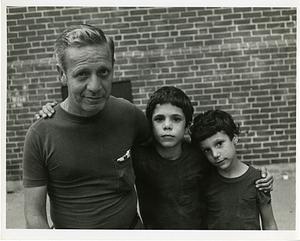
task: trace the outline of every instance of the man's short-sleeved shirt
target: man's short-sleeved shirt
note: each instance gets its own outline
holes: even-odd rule
[[[85,229],[102,228],[128,228],[136,214],[136,197],[134,186],[135,179],[130,152],[132,145],[137,142],[145,141],[149,136],[149,132],[146,119],[142,111],[127,101],[120,99],[111,96],[103,110],[94,116],[90,117],[82,117],[69,114],[58,105],[55,108],[56,112],[53,118],[39,120],[30,127],[26,137],[24,149],[24,186],[28,188],[47,185],[51,208],[51,218],[56,228],[81,228]]]

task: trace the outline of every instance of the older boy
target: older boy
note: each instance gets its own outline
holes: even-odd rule
[[[185,141],[184,137],[188,132],[193,116],[193,107],[189,99],[184,92],[175,87],[166,86],[159,89],[151,96],[146,109],[146,116],[152,129],[153,140],[152,144],[146,147],[136,147],[133,151],[133,160],[136,177],[136,182],[141,214],[145,227],[149,229],[203,229],[203,213],[204,207],[202,197],[202,185],[208,171],[208,167],[200,154],[193,149],[190,144]]]
[[[229,229],[233,230],[248,229],[261,229],[260,222],[261,217],[262,229],[277,229],[277,227],[272,210],[270,193],[260,192],[255,187],[255,181],[260,178],[260,171],[241,162],[236,155],[236,145],[238,141],[239,129],[234,122],[230,114],[219,110],[212,110],[199,115],[195,118],[192,130],[192,143],[204,153],[208,160],[215,168],[212,172],[208,180],[205,195],[207,206],[207,219],[208,229]]]

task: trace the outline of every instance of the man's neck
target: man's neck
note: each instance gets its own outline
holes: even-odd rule
[[[182,143],[179,143],[179,144],[173,147],[162,147],[161,145],[157,144],[155,144],[155,148],[159,155],[165,159],[170,160],[175,160],[179,159],[182,153]]]

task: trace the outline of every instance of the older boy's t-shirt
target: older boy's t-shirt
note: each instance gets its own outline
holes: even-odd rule
[[[147,229],[203,229],[203,211],[204,207],[202,185],[207,172],[206,162],[203,161],[203,157],[192,148],[188,143],[183,143],[183,152],[180,158],[176,160],[169,160],[165,159],[158,154],[153,146],[141,147],[137,147],[133,152],[133,161],[136,178],[136,183],[141,214],[144,224]]]
[[[252,229],[257,230],[261,230],[259,219],[259,207],[271,202],[271,196],[269,192],[267,193],[260,191],[255,187],[255,181],[261,178],[261,172],[249,165],[248,171],[241,176],[236,178],[226,178],[222,176],[215,170],[212,171],[208,183],[206,190],[207,214],[207,219],[208,229],[227,230],[247,230]]]

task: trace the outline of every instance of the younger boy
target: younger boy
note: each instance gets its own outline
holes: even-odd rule
[[[277,229],[277,227],[272,210],[270,193],[260,192],[255,187],[255,181],[260,178],[260,171],[243,163],[237,158],[236,151],[236,145],[238,141],[239,129],[235,124],[232,118],[228,113],[218,110],[211,110],[197,116],[194,121],[191,138],[193,144],[203,152],[208,160],[216,168],[211,173],[207,185],[205,196],[207,204],[207,219],[208,229],[216,229],[223,230],[228,229],[232,230],[253,229]],[[261,217],[261,227],[259,221]]]

